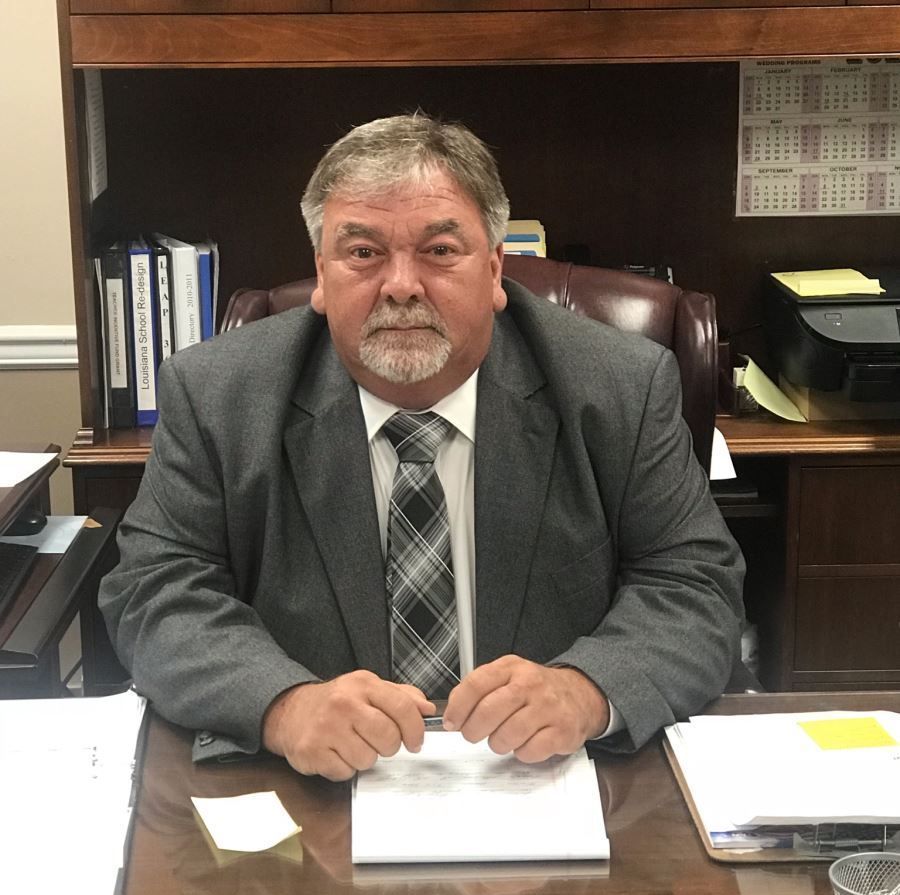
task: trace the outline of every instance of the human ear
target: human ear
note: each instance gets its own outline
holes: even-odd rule
[[[499,312],[505,309],[507,302],[507,297],[505,291],[502,286],[502,277],[503,247],[501,243],[492,251],[490,259],[490,264],[493,283],[493,289],[492,304],[494,312]]]
[[[321,315],[325,315],[324,280],[324,266],[321,254],[316,253],[317,284],[312,293],[310,303],[314,311]]]

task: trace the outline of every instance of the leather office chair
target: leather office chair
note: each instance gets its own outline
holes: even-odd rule
[[[683,392],[683,415],[692,434],[694,451],[704,469],[709,470],[716,403],[717,336],[714,299],[711,295],[685,290],[653,278],[623,271],[583,266],[541,258],[510,255],[504,259],[504,275],[520,283],[537,295],[578,313],[627,331],[642,334],[671,349],[678,360]],[[315,279],[304,279],[268,290],[240,289],[231,296],[220,328],[222,332],[308,302],[316,283]]]
[[[692,434],[694,451],[705,470],[709,471],[716,405],[717,333],[714,298],[710,295],[681,289],[660,280],[624,271],[583,266],[536,257],[508,255],[504,260],[504,275],[520,283],[537,295],[578,313],[627,331],[642,334],[671,349],[678,360],[683,390],[683,414]],[[309,302],[317,280],[311,278],[293,282],[270,290],[239,289],[230,298],[220,328],[222,332]],[[760,692],[763,687],[738,658],[734,664],[725,692]]]

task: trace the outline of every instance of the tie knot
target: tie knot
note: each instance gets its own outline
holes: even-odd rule
[[[439,447],[453,426],[438,414],[430,412],[416,414],[397,412],[383,425],[382,429],[392,444],[401,462],[432,463]]]

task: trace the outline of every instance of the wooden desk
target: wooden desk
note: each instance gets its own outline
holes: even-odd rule
[[[761,497],[778,508],[774,518],[743,523],[729,520],[748,559],[748,581],[745,596],[749,616],[760,625],[761,680],[769,690],[900,689],[900,445],[900,420],[789,423],[765,413],[746,417],[721,417],[716,421],[728,443],[738,473],[759,482]]]
[[[350,786],[297,775],[283,760],[269,757],[243,763],[195,767],[190,764],[190,733],[155,717],[150,726],[125,895],[225,895],[229,893],[314,893],[320,895],[351,892],[372,895],[398,890],[410,893],[456,892],[506,895],[539,891],[556,895],[575,893],[680,893],[692,895],[762,892],[784,895],[830,895],[826,863],[732,865],[714,862],[706,856],[658,739],[633,756],[602,756],[598,761],[598,774],[612,854],[610,862],[568,862],[535,864],[354,866],[350,863]],[[268,854],[244,855],[219,868],[194,818],[189,796],[227,796],[262,790],[275,790],[289,812],[302,827],[303,864],[295,864]],[[835,708],[900,710],[900,694],[819,694],[723,696],[710,711],[727,714]]]

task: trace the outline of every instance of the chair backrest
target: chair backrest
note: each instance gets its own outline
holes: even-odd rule
[[[641,334],[672,350],[679,363],[683,395],[683,415],[692,434],[694,451],[704,469],[709,470],[716,403],[717,337],[714,299],[711,295],[684,290],[657,279],[624,271],[584,266],[527,256],[507,255],[504,260],[504,275],[518,282],[535,294],[573,311],[626,331]],[[308,302],[316,282],[314,278],[293,282],[271,290],[239,289],[230,297],[220,329],[225,331]]]

